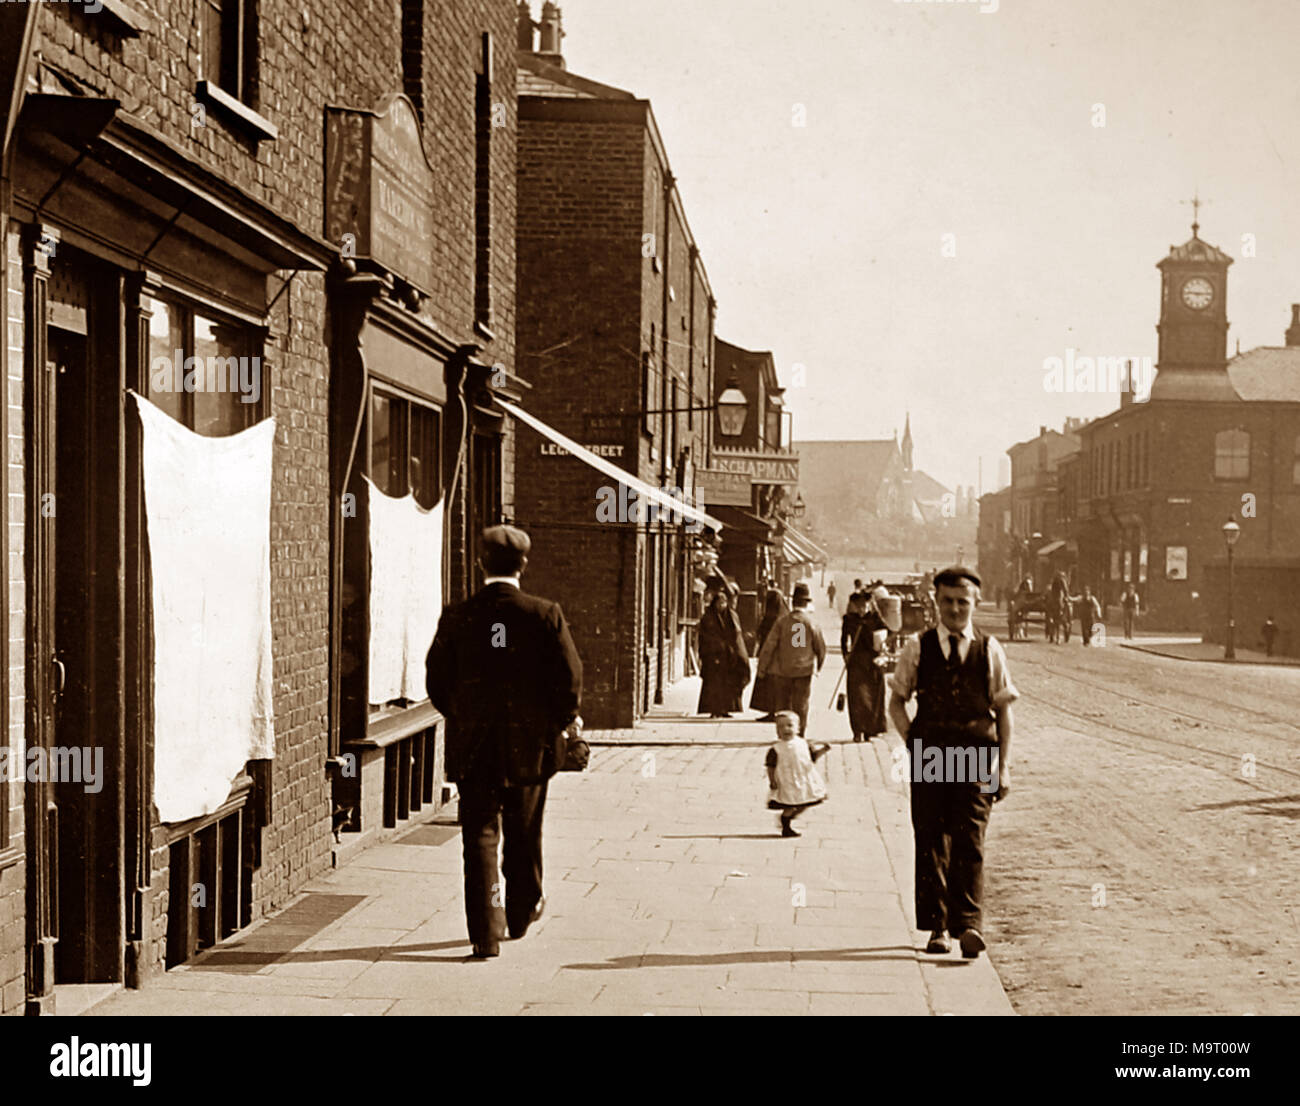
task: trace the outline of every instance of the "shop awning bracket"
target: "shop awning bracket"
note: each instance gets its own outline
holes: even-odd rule
[[[174,213],[142,254],[140,259],[147,261],[154,250],[175,227],[176,223],[187,211],[193,198],[191,194],[180,207],[175,209]]]

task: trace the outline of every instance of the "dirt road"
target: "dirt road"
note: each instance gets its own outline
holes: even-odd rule
[[[1300,669],[1196,663],[1155,657],[1117,646],[1085,649],[1076,640],[1056,647],[1037,641],[1007,646],[1014,679],[1021,691],[1012,760],[1014,793],[994,814],[988,838],[986,917],[995,963],[1017,1012],[1028,1014],[1295,1014],[1300,1006]],[[995,617],[982,622],[1005,642]]]

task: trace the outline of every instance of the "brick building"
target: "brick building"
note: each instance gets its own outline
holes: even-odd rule
[[[1200,237],[1195,223],[1191,240],[1172,248],[1158,266],[1162,273],[1158,371],[1147,402],[1135,402],[1131,389],[1122,392],[1120,408],[1079,428],[1080,453],[1060,491],[1078,548],[1080,578],[1114,603],[1127,579],[1136,583],[1152,627],[1199,630],[1214,640],[1222,640],[1226,614],[1224,523],[1234,516],[1242,528],[1235,554],[1243,585],[1237,589],[1238,619],[1253,636],[1267,613],[1294,609],[1300,539],[1300,308],[1294,307],[1283,347],[1262,347],[1227,358],[1227,275],[1232,259]],[[1278,647],[1294,651],[1300,644],[1295,626],[1286,626]]]
[[[489,399],[522,395],[514,369],[515,10],[509,0],[311,0],[274,14],[248,1],[106,0],[94,15],[67,4],[0,6],[4,154],[1,204],[7,373],[5,499],[9,503],[5,727],[10,754],[93,745],[104,753],[101,790],[45,779],[0,784],[0,1012],[45,1012],[76,1005],[76,984],[141,982],[284,903],[330,864],[332,851],[390,829],[439,795],[440,721],[418,691],[376,702],[365,677],[379,612],[368,571],[368,488],[444,513],[442,575],[427,586],[413,570],[405,596],[455,598],[472,586],[473,533],[513,509],[513,430]],[[215,809],[163,823],[157,804],[161,757],[179,742],[154,711],[177,687],[160,683],[158,529],[150,529],[141,428],[129,390],[206,440],[275,422],[269,494],[269,677],[275,755],[249,759]],[[150,371],[172,354],[253,365],[242,392],[165,383]],[[186,502],[179,524],[204,513],[200,496]],[[201,662],[215,647],[208,638],[191,645]]]
[[[585,667],[584,717],[591,727],[630,726],[687,667],[697,554],[718,521],[681,513],[638,519],[625,498],[605,512],[606,496],[623,497],[627,487],[676,490],[694,502],[694,473],[709,457],[711,400],[714,299],[649,102],[566,71],[560,49],[560,12],[545,3],[538,28],[524,2],[518,8],[518,321],[516,335],[520,372],[529,385],[524,406],[539,422],[518,434],[516,519],[534,540],[527,580],[530,588],[562,603]]]

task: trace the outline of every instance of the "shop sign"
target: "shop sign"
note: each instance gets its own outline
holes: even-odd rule
[[[752,481],[748,475],[718,469],[696,468],[695,479],[700,497],[705,503],[749,507],[752,501]]]
[[[430,247],[433,175],[423,149],[419,122],[412,104],[404,95],[394,95],[374,111],[326,108],[326,172],[325,237],[340,248],[342,256],[373,260],[427,294],[433,288],[433,268]]]
[[[715,452],[713,458],[715,468],[721,471],[749,476],[754,484],[798,485],[798,457],[751,453],[725,453]]]
[[[624,446],[620,444],[581,443],[582,447],[598,457],[618,459],[622,458],[624,454]],[[540,454],[544,456],[569,456],[571,452],[552,442],[541,442],[540,447]]]

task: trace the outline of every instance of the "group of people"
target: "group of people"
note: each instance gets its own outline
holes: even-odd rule
[[[826,649],[823,635],[811,616],[812,598],[807,584],[796,584],[788,607],[779,589],[769,588],[756,640],[758,652],[749,709],[761,711],[760,721],[773,722],[778,712],[791,711],[798,719],[798,734],[805,734],[813,678],[825,663]],[[697,711],[712,718],[724,718],[743,710],[742,696],[751,679],[750,658],[732,595],[724,580],[717,584],[700,621],[698,633],[702,683]]]
[[[863,587],[860,580],[855,580],[855,589],[849,596],[847,609],[841,623],[840,647],[845,666],[847,709],[854,742],[864,742],[886,733],[885,664],[888,657],[888,634],[900,628],[888,624],[886,607],[889,596],[884,586],[876,585],[870,591]]]
[[[521,939],[544,914],[542,824],[549,780],[566,766],[581,736],[582,665],[560,606],[520,591],[531,543],[526,533],[510,526],[495,526],[482,534],[484,585],[475,595],[444,610],[426,661],[429,700],[446,717],[446,776],[458,785],[467,927],[476,960],[497,957],[502,938]],[[976,958],[984,948],[981,907],[984,834],[993,804],[1010,791],[1011,704],[1017,697],[1000,644],[977,630],[970,619],[979,598],[979,576],[959,565],[935,576],[940,624],[906,640],[890,683],[889,715],[910,757],[909,785],[915,849],[916,927],[930,931],[927,953],[947,954],[955,937],[965,958]],[[799,584],[786,611],[780,594],[770,595],[754,694],[776,722],[776,740],[768,752],[769,808],[778,810],[782,837],[799,837],[791,824],[797,815],[826,799],[826,785],[815,764],[830,746],[809,746],[805,736],[810,683],[826,659],[823,637],[811,619],[808,587]],[[857,586],[840,642],[853,678],[855,738],[883,732],[884,671],[875,663],[887,626],[885,601]],[[729,714],[748,680],[749,659],[729,588],[722,585],[711,598],[700,638],[706,677],[701,703],[710,714]],[[951,752],[976,751],[994,752],[992,774],[975,779],[931,768],[962,763]],[[499,869],[498,846],[504,835],[504,873]]]

